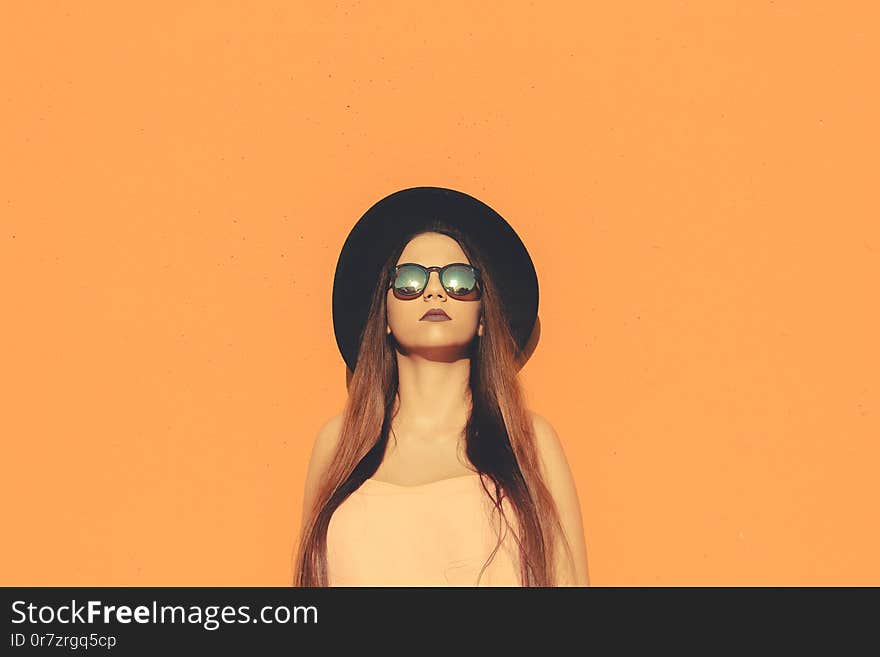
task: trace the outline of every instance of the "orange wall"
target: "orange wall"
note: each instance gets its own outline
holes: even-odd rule
[[[289,582],[306,462],[316,430],[345,400],[345,369],[331,333],[330,290],[338,251],[353,223],[373,202],[394,190],[416,185],[450,186],[474,194],[500,211],[524,238],[540,274],[542,339],[522,376],[531,407],[549,419],[565,445],[581,496],[594,585],[880,585],[877,469],[880,455],[877,146],[878,11],[869,3],[786,2],[496,3],[315,3],[70,3],[51,9],[38,2],[6,6],[0,30],[0,262],[3,526],[0,583],[7,585],[283,585]]]

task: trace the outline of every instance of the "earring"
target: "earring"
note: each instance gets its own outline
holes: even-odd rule
[[[483,326],[481,323],[478,327],[478,330],[477,335],[480,337],[482,337],[483,333]]]
[[[386,335],[390,335],[391,333],[391,331],[390,326],[386,326]]]

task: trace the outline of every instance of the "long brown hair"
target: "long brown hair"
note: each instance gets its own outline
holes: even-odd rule
[[[436,232],[448,235],[457,241],[473,266],[481,269],[483,335],[475,338],[471,348],[470,388],[471,410],[465,429],[466,456],[482,477],[483,488],[519,548],[520,576],[522,586],[558,586],[556,563],[560,547],[572,558],[553,499],[540,473],[533,426],[518,379],[518,349],[507,322],[502,304],[483,257],[466,235],[438,219],[428,227],[412,233],[398,244],[383,268],[361,337],[356,367],[351,378],[336,451],[316,493],[314,507],[306,512],[294,565],[294,586],[307,587],[328,586],[326,539],[331,516],[341,503],[378,469],[385,452],[398,384],[397,364],[392,336],[386,335],[386,297],[391,270],[408,242],[419,233]],[[503,501],[512,503],[518,532],[505,517]],[[482,568],[481,575],[502,545],[504,536],[499,535],[498,543]]]

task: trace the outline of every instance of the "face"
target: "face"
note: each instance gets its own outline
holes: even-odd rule
[[[427,358],[437,360],[449,360],[463,357],[477,334],[482,334],[480,323],[481,299],[461,299],[450,296],[441,284],[438,271],[431,271],[428,283],[420,295],[410,299],[400,299],[390,287],[387,293],[387,324],[399,348],[404,354],[418,353]],[[469,263],[468,259],[456,240],[442,233],[426,233],[415,237],[406,245],[396,263],[417,263],[426,267],[441,266],[452,263]],[[434,321],[422,317],[431,309],[441,309],[449,316],[450,320]]]

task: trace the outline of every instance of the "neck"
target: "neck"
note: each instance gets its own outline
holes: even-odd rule
[[[429,360],[417,354],[405,355],[397,352],[398,391],[394,409],[396,425],[410,427],[416,431],[423,429],[430,433],[436,428],[464,426],[470,407],[470,359],[466,357],[447,361]]]

